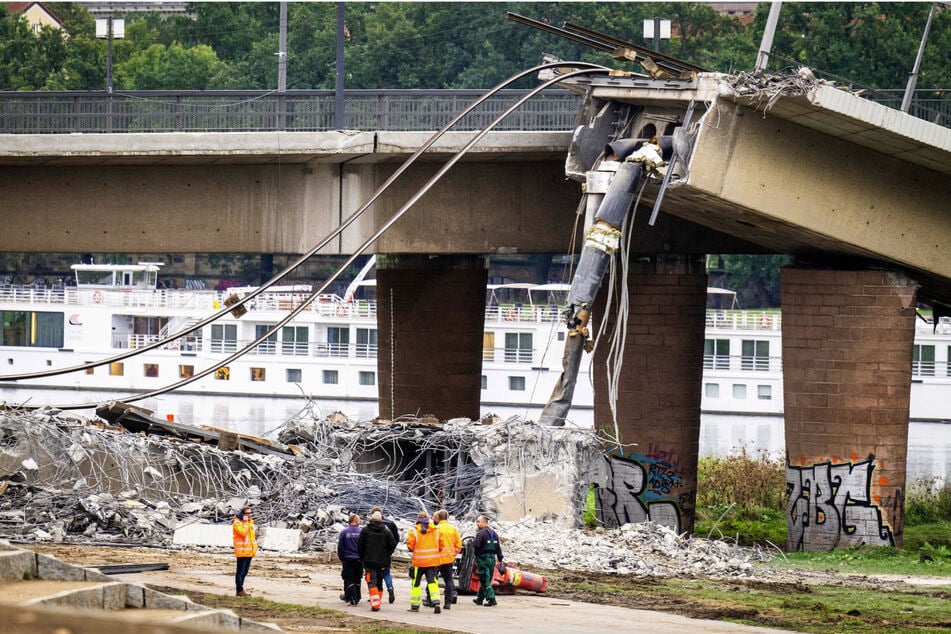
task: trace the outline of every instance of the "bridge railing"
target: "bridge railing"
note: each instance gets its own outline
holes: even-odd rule
[[[279,131],[325,131],[334,129],[335,91],[307,90],[280,94],[270,91],[137,91],[108,94],[104,92],[0,92],[0,134],[124,133]],[[358,130],[393,131],[435,131],[483,94],[481,90],[351,90],[346,92],[344,128]],[[569,91],[551,90],[528,101],[498,126],[496,130],[547,131],[574,130],[581,97]],[[480,130],[527,91],[503,90],[457,124],[456,130]]]

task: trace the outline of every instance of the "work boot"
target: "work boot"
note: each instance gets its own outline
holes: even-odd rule
[[[497,605],[497,601],[494,599],[490,599],[485,603],[485,607],[492,607]]]
[[[441,612],[441,608],[439,604],[437,602],[434,606],[434,614],[440,614]]]
[[[444,603],[443,608],[444,610],[448,610],[451,609],[451,601],[447,600]]]
[[[419,610],[419,606],[411,606],[410,609],[410,611],[414,612],[418,612]]]
[[[474,598],[473,601],[474,604],[481,606],[483,605],[483,599],[479,598]]]
[[[392,587],[388,588],[388,593],[389,597],[388,600],[390,604],[394,603],[395,601],[395,594],[394,589],[395,588]]]
[[[251,595],[246,592],[242,590],[243,591],[236,592],[236,596],[241,597],[250,597]]]
[[[339,596],[340,600],[343,601],[348,602],[348,600],[345,594],[343,593],[342,592]]]
[[[456,604],[457,602],[458,596],[457,594],[453,594],[451,601],[452,604]]]

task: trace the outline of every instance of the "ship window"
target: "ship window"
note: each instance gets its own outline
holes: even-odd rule
[[[912,370],[913,376],[935,376],[935,345],[924,345],[916,344],[913,348],[913,360]]]
[[[532,363],[532,333],[505,333],[505,344],[504,357],[506,362],[525,363]]]
[[[338,370],[323,370],[322,374],[323,376],[323,384],[331,384],[333,385],[338,384]]]
[[[109,366],[109,374],[112,376],[124,376],[124,363],[120,362],[112,362]]]
[[[946,359],[949,359],[945,363],[946,372],[947,376],[951,376],[951,346],[948,346]]]
[[[525,391],[525,378],[520,376],[509,376],[509,390],[514,391]]]
[[[706,339],[704,342],[704,358],[703,365],[704,369],[729,369],[730,357],[730,341],[727,339]]]
[[[485,375],[481,375],[481,383],[480,387],[482,391],[487,389],[487,376]]]
[[[274,355],[276,351],[277,333],[275,332],[270,335],[256,347],[255,352],[256,354],[265,355]],[[255,339],[258,339],[270,330],[271,326],[264,324],[257,324],[255,327]]]
[[[349,327],[327,327],[326,351],[326,355],[333,357],[346,357],[348,354],[349,340]]]
[[[143,368],[144,372],[144,376],[153,378],[159,376],[159,368],[158,364],[152,363],[145,363]]]
[[[742,340],[742,347],[741,370],[765,371],[769,371],[769,341],[765,340]]]
[[[760,400],[772,400],[772,386],[768,385],[757,385],[757,398]]]
[[[211,328],[210,352],[214,353],[234,353],[237,349],[237,324],[213,324]]]
[[[739,400],[745,400],[747,397],[747,386],[744,384],[733,384],[733,398]]]
[[[719,384],[715,383],[705,383],[705,396],[708,398],[715,399],[719,398]]]
[[[360,371],[359,374],[359,384],[368,386],[375,385],[375,373],[368,371]]]
[[[183,365],[179,365],[179,378],[191,378],[194,374],[194,365]]]
[[[230,368],[226,366],[215,369],[215,379],[225,381],[230,380]]]
[[[566,333],[563,331],[558,331],[557,336],[557,340],[561,342],[565,340]]]
[[[286,382],[291,383],[302,383],[302,371],[299,369],[292,369],[286,369]]]
[[[309,331],[307,326],[286,326],[282,328],[282,353],[286,355],[301,356],[307,356],[309,345]]]
[[[261,382],[266,380],[266,369],[258,367],[251,367],[251,381],[256,382]]]
[[[357,358],[377,358],[378,334],[377,329],[363,328],[356,328],[356,345],[355,352]]]
[[[64,344],[64,314],[51,312],[19,311],[0,311],[0,319],[2,323],[0,330],[0,345],[9,346],[36,347],[49,347],[62,348]]]

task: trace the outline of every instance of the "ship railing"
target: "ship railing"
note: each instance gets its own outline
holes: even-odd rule
[[[951,362],[943,360],[914,360],[912,364],[912,377],[916,379],[928,378],[945,379],[951,379]]]
[[[766,357],[762,356],[705,354],[703,358],[703,369],[709,371],[745,372],[764,373],[772,372],[777,373],[782,371],[782,357],[774,356]]]
[[[511,305],[502,304],[498,305],[487,306],[485,310],[485,322],[490,323],[504,323],[508,322],[523,323],[549,323],[561,321],[563,307],[558,305],[541,305],[519,304]]]
[[[369,359],[377,358],[378,348],[376,344],[350,343],[337,343],[315,342],[313,345],[313,352],[314,356],[324,358],[346,358]]]
[[[709,329],[738,330],[772,330],[777,331],[781,330],[782,317],[780,312],[772,311],[724,310],[711,309],[706,311],[705,327]]]
[[[496,348],[483,348],[482,361],[493,363],[497,362],[502,363],[533,364],[536,352],[532,349],[528,349],[505,347],[500,347]]]
[[[144,347],[165,338],[163,335],[125,334],[114,334],[112,337],[112,348],[117,349],[135,349]],[[173,351],[196,352],[201,351],[202,339],[200,335],[190,335],[175,339],[164,344],[160,349]]]
[[[65,289],[62,288],[40,287],[13,285],[4,285],[0,287],[0,302],[9,303],[34,304],[63,304],[67,303]]]

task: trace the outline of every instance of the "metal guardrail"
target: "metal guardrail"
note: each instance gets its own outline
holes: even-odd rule
[[[287,131],[325,131],[334,129],[335,92],[326,90],[307,90],[282,93],[271,91],[141,91],[108,93],[102,92],[0,92],[0,134],[116,133]],[[356,130],[393,131],[436,131],[485,92],[478,90],[352,90],[346,92],[345,128]],[[581,96],[565,90],[552,90],[527,101],[495,129],[502,131],[567,131],[575,128]],[[457,124],[455,130],[480,130],[527,92],[522,90],[502,90]]]

